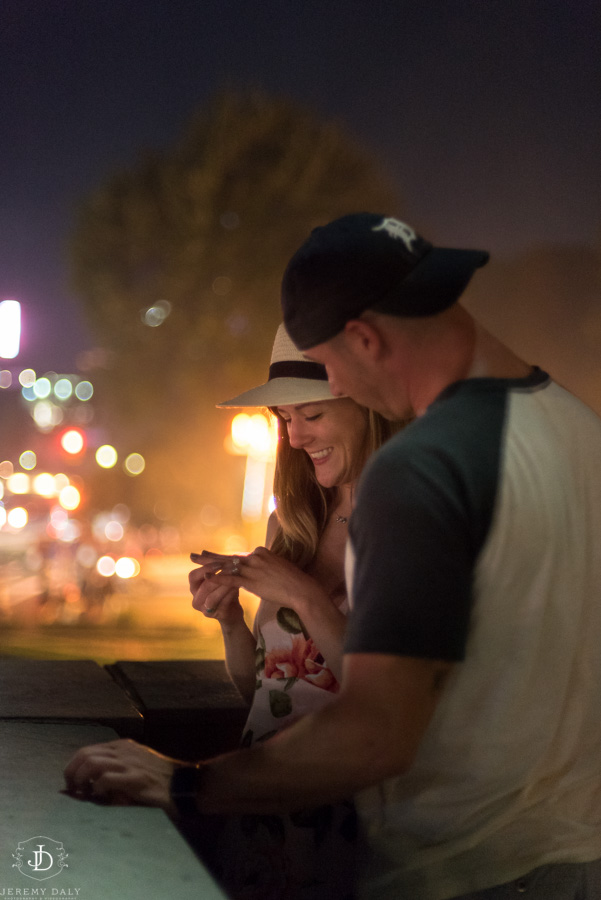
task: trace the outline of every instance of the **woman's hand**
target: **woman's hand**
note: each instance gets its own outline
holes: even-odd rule
[[[331,602],[327,594],[315,579],[300,570],[297,566],[263,547],[258,547],[250,555],[238,557],[235,567],[239,574],[227,574],[225,569],[218,574],[210,575],[210,582],[229,589],[242,588],[266,601],[295,610],[300,617],[305,612],[308,604]]]
[[[190,571],[189,576],[190,590],[193,596],[192,606],[206,617],[216,619],[224,630],[230,629],[244,622],[244,613],[239,600],[239,590],[235,587],[229,587],[219,583],[211,577],[218,567],[214,565],[205,565]]]
[[[256,638],[245,623],[243,609],[239,601],[239,587],[221,584],[214,576],[218,571],[238,571],[236,564],[237,557],[222,556],[205,551],[201,554],[191,553],[191,560],[201,565],[189,573],[189,584],[193,599],[192,606],[207,617],[217,619],[221,627],[224,643],[226,667],[229,675],[243,697],[250,706],[254,695],[256,683],[255,670],[255,660]]]
[[[294,610],[301,622],[305,636],[310,636],[336,678],[340,681],[342,669],[342,647],[346,621],[344,615],[317,580],[303,572],[295,565],[263,547],[259,547],[250,555],[233,558],[224,566],[222,562],[216,574],[209,573],[209,581],[219,584],[223,589],[235,589],[242,588],[260,597],[263,601]]]

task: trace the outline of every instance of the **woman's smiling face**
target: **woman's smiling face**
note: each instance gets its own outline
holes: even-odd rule
[[[305,451],[312,460],[317,480],[323,487],[333,487],[346,483],[359,472],[363,464],[364,444],[368,423],[366,411],[349,398],[343,398],[296,405],[278,406],[277,412],[286,425],[290,444],[293,448]]]

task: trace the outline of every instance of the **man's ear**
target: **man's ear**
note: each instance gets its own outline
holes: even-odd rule
[[[362,355],[366,354],[373,359],[379,358],[383,353],[385,349],[385,342],[384,337],[377,326],[364,318],[348,320],[343,331],[347,346]]]

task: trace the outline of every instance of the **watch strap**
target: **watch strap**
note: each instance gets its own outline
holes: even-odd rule
[[[170,796],[180,815],[188,817],[194,815],[198,815],[198,808],[196,799],[200,790],[202,779],[202,773],[200,765],[189,764],[175,767],[170,784]]]

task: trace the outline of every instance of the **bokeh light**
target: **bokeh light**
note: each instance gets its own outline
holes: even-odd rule
[[[24,451],[19,458],[19,462],[22,468],[27,470],[31,470],[35,468],[37,464],[37,458],[35,452],[31,451]]]
[[[80,538],[82,529],[79,522],[73,519],[67,519],[63,526],[57,532],[57,536],[60,541],[64,543],[72,543]]]
[[[161,300],[152,306],[141,312],[141,317],[144,324],[150,327],[157,327],[162,324],[171,312],[171,304],[165,300]]]
[[[136,476],[142,473],[145,467],[145,461],[143,456],[138,453],[130,453],[127,457],[124,463],[125,470],[129,475]]]
[[[53,496],[57,493],[54,476],[49,473],[40,473],[34,477],[32,484],[33,491],[37,494],[44,497],[49,498]]]
[[[136,559],[129,557],[123,557],[118,559],[115,565],[115,574],[122,579],[128,579],[134,577],[140,573],[140,564]]]
[[[27,388],[32,387],[36,380],[36,372],[32,369],[25,369],[20,372],[19,377],[19,382],[23,388]]]
[[[59,473],[54,476],[55,491],[58,495],[63,488],[67,487],[70,483],[69,479],[67,475],[63,473]]]
[[[14,468],[13,464],[10,460],[5,460],[0,463],[0,477],[6,479],[7,479],[13,474]]]
[[[68,485],[61,490],[58,497],[60,505],[67,510],[73,510],[77,509],[81,501],[81,497],[80,493],[76,487],[72,485]]]
[[[104,534],[107,540],[114,542],[122,540],[124,533],[123,525],[119,522],[113,519],[108,522],[107,523],[104,530]]]
[[[29,492],[30,488],[30,477],[25,473],[16,472],[7,479],[7,488],[14,494],[25,494]]]
[[[54,426],[60,425],[63,420],[63,411],[57,406],[50,401],[46,400],[40,400],[34,404],[33,413],[33,418],[36,425],[41,431],[50,431]]]
[[[27,510],[22,507],[15,507],[8,512],[7,517],[7,522],[9,526],[15,529],[20,529],[24,528],[28,521],[28,515]]]
[[[72,455],[77,455],[83,450],[85,443],[83,432],[78,429],[69,429],[62,434],[60,442],[63,449],[68,453]]]
[[[36,380],[32,387],[33,392],[36,397],[41,400],[47,399],[50,395],[52,391],[52,386],[50,380],[44,376]]]
[[[66,400],[70,398],[73,392],[73,385],[69,378],[64,377],[59,379],[58,379],[54,386],[54,393],[57,398],[61,400]]]
[[[100,467],[108,469],[114,467],[118,458],[117,450],[112,446],[107,444],[99,447],[96,452],[95,457],[97,463]]]
[[[12,383],[12,373],[8,370],[0,370],[0,388],[6,389],[10,387]]]
[[[75,394],[78,399],[84,402],[90,400],[93,395],[94,391],[93,386],[89,381],[80,381],[75,388]]]
[[[101,556],[96,563],[96,569],[101,576],[110,577],[115,574],[115,567],[116,569],[115,560],[109,556]]]

